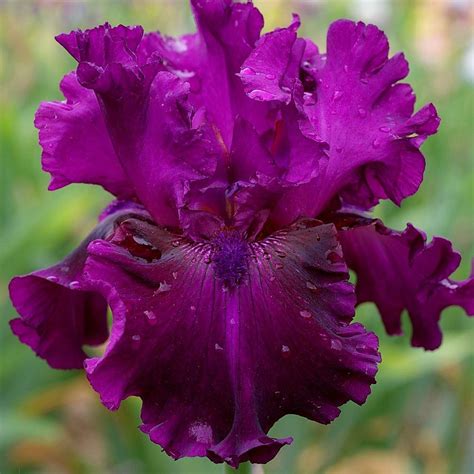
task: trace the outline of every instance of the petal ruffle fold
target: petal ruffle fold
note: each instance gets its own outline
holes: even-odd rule
[[[204,106],[209,113],[210,119],[217,127],[225,145],[229,148],[232,141],[233,126],[235,118],[239,116],[250,122],[259,132],[263,132],[272,126],[274,115],[267,104],[257,104],[245,95],[241,81],[237,76],[244,61],[251,52],[260,36],[264,21],[260,12],[251,2],[245,3],[235,3],[231,0],[215,0],[204,2],[197,0],[191,0],[197,26],[200,43],[200,52],[198,72],[202,82],[201,89],[195,98]]]
[[[59,263],[48,268],[36,271],[28,275],[13,278],[9,286],[11,300],[20,317],[10,322],[13,333],[25,344],[31,347],[38,356],[44,359],[54,368],[65,369],[82,368],[86,355],[82,349],[82,345],[97,345],[102,343],[108,338],[107,317],[106,319],[107,304],[104,298],[90,287],[83,273],[85,263],[87,256],[87,246],[91,241],[106,237],[112,231],[117,220],[123,216],[143,213],[131,202],[130,209],[121,202],[121,209],[104,217],[98,225],[80,245],[80,246]]]
[[[50,190],[54,190],[72,183],[87,183],[100,185],[108,191],[122,198],[129,198],[133,196],[133,189],[113,149],[96,96],[93,92],[82,87],[77,81],[76,73],[68,73],[61,82],[60,88],[64,95],[66,100],[62,102],[43,102],[36,113],[35,120],[35,125],[39,132],[39,139],[42,150],[42,168],[51,174]]]
[[[283,108],[293,99],[300,113],[298,120],[302,132],[308,137],[327,146],[328,162],[311,182],[301,181],[304,192],[311,200],[302,206],[309,216],[317,216],[338,196],[347,204],[369,210],[382,199],[390,199],[398,205],[406,197],[416,192],[422,180],[425,163],[419,148],[426,138],[437,131],[439,119],[433,105],[429,104],[413,115],[415,97],[409,85],[396,83],[408,74],[408,64],[401,53],[389,59],[387,37],[375,26],[340,19],[331,25],[327,37],[327,53],[323,55],[308,41],[297,39],[292,27],[268,33],[258,43],[255,49],[242,66],[241,76],[249,96],[255,95],[255,87],[259,88],[258,100],[281,101]],[[276,50],[280,53],[277,61],[270,61]],[[298,70],[293,64],[299,57],[300,63]]]
[[[110,342],[103,357],[87,360],[88,378],[108,408],[116,409],[124,398],[135,394],[143,399],[142,429],[172,457],[207,456],[216,462],[227,462],[235,467],[243,461],[268,462],[289,439],[273,439],[266,434],[277,420],[289,412],[327,424],[339,414],[339,406],[350,400],[363,404],[370,391],[379,359],[377,338],[358,324],[350,324],[355,300],[333,226],[311,221],[303,222],[260,241],[248,244],[238,233],[223,233],[211,242],[194,244],[141,220],[130,219],[123,222],[110,242],[96,241],[91,244],[86,274],[92,285],[107,298],[114,316]],[[129,236],[157,250],[161,258],[148,262],[136,257]]]
[[[78,61],[77,75],[80,83],[97,94],[114,149],[138,199],[142,202],[158,224],[179,227],[178,208],[182,205],[187,182],[207,178],[215,171],[218,154],[222,151],[215,132],[206,121],[203,110],[195,110],[188,102],[190,86],[176,75],[163,70],[162,59],[158,54],[152,54],[142,65],[137,54],[143,32],[139,27],[111,27],[106,24],[91,30],[77,31],[58,36],[58,40]]]
[[[451,275],[460,265],[461,255],[453,249],[450,241],[437,236],[428,244],[425,234],[409,224],[404,232],[398,232],[387,228],[379,221],[352,216],[346,216],[339,234],[345,258],[348,264],[357,274],[357,283],[356,290],[358,303],[370,301],[375,303],[380,312],[386,329],[389,334],[401,334],[401,313],[407,309],[412,326],[412,346],[433,350],[440,346],[442,338],[439,322],[441,313],[446,307],[455,305],[463,308],[468,315],[474,315],[474,274],[464,281],[460,282],[451,279]]]

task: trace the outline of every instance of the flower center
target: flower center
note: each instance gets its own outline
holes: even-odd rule
[[[230,288],[238,286],[242,281],[247,272],[248,247],[246,241],[242,239],[241,235],[237,232],[222,232],[214,238],[212,242],[214,246],[212,257],[212,262],[214,266],[215,273],[217,278],[223,281],[225,287]]]

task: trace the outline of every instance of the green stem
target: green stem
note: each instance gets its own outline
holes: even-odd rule
[[[230,466],[226,464],[224,466],[224,472],[227,474],[237,474],[235,473],[244,474],[251,474],[252,472],[251,463],[247,462],[246,463],[240,464],[240,466],[236,469],[235,469]]]

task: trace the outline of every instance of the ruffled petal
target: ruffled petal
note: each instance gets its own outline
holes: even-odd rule
[[[450,276],[459,266],[461,259],[460,254],[453,250],[451,242],[441,237],[436,237],[428,244],[425,234],[409,224],[404,232],[399,232],[386,228],[380,221],[350,216],[346,216],[342,223],[344,229],[339,232],[345,258],[350,268],[354,269],[357,274],[357,283],[356,290],[358,303],[373,301],[380,311],[387,332],[394,335],[401,334],[401,315],[404,310],[408,311],[412,326],[412,346],[433,350],[440,346],[442,338],[439,322],[441,313],[446,307],[456,305],[462,307],[468,315],[474,315],[474,275],[461,282],[452,280]]]
[[[368,209],[387,197],[398,205],[406,197],[416,192],[423,178],[424,160],[419,148],[426,138],[437,131],[439,119],[433,105],[429,104],[413,115],[415,97],[409,85],[396,83],[408,74],[408,65],[402,53],[388,59],[388,42],[383,32],[374,26],[340,19],[331,25],[327,39],[327,54],[322,56],[311,42],[296,39],[296,35],[291,29],[277,30],[263,37],[244,65],[252,71],[251,75],[241,74],[248,94],[257,86],[262,91],[257,100],[278,100],[287,105],[292,97],[301,114],[298,119],[301,130],[308,137],[327,146],[329,160],[324,172],[317,174],[310,183],[303,182],[304,194],[311,197],[311,201],[302,205],[310,216],[318,216],[336,197],[340,197],[346,204]],[[293,65],[298,58],[302,59],[298,75]]]
[[[424,158],[418,148],[426,137],[436,132],[439,122],[434,105],[427,105],[412,117],[415,97],[409,85],[396,83],[408,74],[408,65],[402,53],[388,59],[388,41],[384,33],[374,26],[340,19],[331,25],[327,38],[327,55],[323,58],[314,58],[314,66],[309,65],[308,70],[317,82],[317,90],[307,98],[303,98],[303,109],[316,136],[329,144],[329,162],[325,173],[319,183],[321,187],[315,208],[317,214],[335,195],[340,194],[346,203],[367,209],[377,204],[379,200],[387,198],[398,204],[406,197],[416,192],[423,178]]]
[[[54,190],[65,186],[71,183],[82,183],[99,184],[112,193],[123,198],[129,198],[133,196],[133,187],[126,176],[112,146],[95,93],[82,87],[77,81],[75,73],[65,75],[59,87],[67,100],[60,102],[45,102],[40,105],[35,117],[35,125],[39,132],[40,144],[42,148],[42,168],[51,174],[50,190]]]
[[[278,101],[288,105],[292,98],[292,92],[299,75],[300,66],[306,46],[305,40],[297,37],[297,30],[300,24],[299,19],[296,15],[291,25],[287,28],[280,28],[264,35],[257,42],[255,48],[242,65],[239,75],[244,85],[245,91],[251,99],[258,101]]]
[[[200,104],[205,105],[211,120],[215,124],[221,135],[224,142],[229,149],[232,141],[234,119],[238,116],[242,117],[253,125],[261,133],[271,127],[275,117],[270,106],[264,103],[259,104],[250,99],[245,95],[241,81],[237,76],[244,61],[251,52],[260,35],[263,24],[263,17],[257,8],[250,3],[235,3],[231,0],[211,0],[204,2],[197,0],[191,0],[196,20],[200,42],[200,63],[198,67],[198,73],[202,82],[201,90],[195,95]]]
[[[237,232],[222,233],[210,242],[194,244],[140,220],[130,219],[123,222],[110,242],[98,241],[91,244],[86,271],[88,279],[109,301],[114,317],[110,342],[103,357],[87,360],[88,378],[108,408],[115,410],[126,396],[137,395],[143,400],[141,429],[175,458],[186,456],[207,456],[216,462],[226,462],[234,466],[245,461],[263,463],[269,461],[291,438],[275,439],[266,435],[272,425],[285,414],[294,413],[327,424],[339,414],[338,406],[350,400],[363,404],[370,391],[379,359],[377,338],[358,324],[350,324],[353,314],[354,296],[336,238],[335,227],[314,221],[301,222],[262,241],[247,244]],[[157,250],[159,260],[147,262],[133,255],[137,250],[128,244],[131,238]]]
[[[256,136],[247,131],[240,142],[236,146],[238,160],[232,162],[252,163],[257,170],[254,177],[244,181],[238,181],[228,190],[228,196],[233,205],[233,224],[243,230],[257,220],[261,221],[260,228],[266,227],[268,233],[291,224],[300,218],[310,216],[313,202],[308,200],[308,193],[317,193],[313,188],[314,180],[323,173],[328,161],[325,144],[314,141],[303,135],[298,126],[296,109],[290,106],[284,110],[273,132],[268,136]],[[261,165],[266,162],[267,169]],[[249,229],[249,235],[254,231]]]
[[[158,223],[171,226],[179,226],[178,209],[182,203],[187,182],[206,178],[212,174],[216,167],[217,154],[223,152],[214,131],[206,122],[204,112],[192,108],[188,102],[189,85],[173,74],[162,70],[161,58],[152,54],[144,65],[137,58],[137,50],[143,34],[141,28],[111,27],[107,24],[91,30],[73,32],[67,35],[59,35],[58,40],[79,62],[77,73],[79,81],[82,85],[95,91],[99,99],[114,148],[124,169],[132,182],[136,195]]]
[[[241,118],[237,118],[235,123],[232,144],[229,156],[229,172],[228,181],[232,183],[239,181],[253,182],[258,175],[264,175],[268,177],[274,177],[281,174],[272,155],[265,145],[264,141],[254,128],[251,123]]]
[[[105,237],[113,230],[116,220],[130,213],[131,208],[135,214],[143,213],[132,204],[126,208],[122,203],[120,209],[104,218],[78,248],[60,262],[48,268],[36,271],[28,275],[13,278],[9,285],[10,297],[13,304],[20,316],[10,322],[13,333],[25,344],[31,347],[38,356],[44,359],[54,368],[62,369],[83,368],[83,360],[87,357],[82,348],[83,344],[96,345],[103,343],[108,337],[107,319],[106,318],[107,304],[104,298],[90,288],[83,274],[84,264],[87,257],[87,246],[91,241]]]
[[[190,83],[191,87],[191,93],[198,93],[202,88],[201,80],[198,73],[201,57],[202,56],[200,39],[198,34],[188,34],[178,37],[171,37],[162,35],[158,32],[152,32],[145,35],[140,44],[137,53],[139,63],[144,64],[151,58],[157,55],[162,59],[162,64],[165,69],[173,73],[182,79]]]

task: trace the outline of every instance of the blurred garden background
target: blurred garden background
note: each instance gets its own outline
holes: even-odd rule
[[[40,151],[33,123],[34,112],[41,100],[62,100],[57,86],[62,76],[74,67],[72,60],[53,39],[54,35],[71,29],[91,27],[102,22],[133,24],[175,35],[194,29],[188,2],[175,0],[0,0],[0,291],[1,309],[0,332],[0,473],[79,474],[186,474],[223,472],[223,468],[202,459],[172,461],[139,430],[139,401],[129,398],[118,412],[109,412],[102,406],[81,371],[55,372],[11,335],[7,321],[16,315],[8,299],[7,284],[12,276],[53,264],[76,246],[94,225],[98,213],[111,198],[99,188],[73,185],[50,194],[46,188],[50,177],[40,170]],[[372,395],[364,406],[344,405],[341,416],[329,426],[321,426],[298,417],[286,417],[274,427],[272,434],[295,437],[294,445],[284,448],[276,459],[264,467],[265,473],[336,474],[473,473],[474,469],[474,402],[473,378],[474,331],[459,309],[448,309],[443,314],[444,345],[435,353],[409,347],[409,334],[396,339],[386,336],[372,304],[359,307],[357,319],[379,334],[383,359]],[[313,38],[324,51],[326,27],[336,18],[345,17],[373,22],[387,31],[393,52],[404,50],[412,66],[409,80],[418,95],[418,107],[429,101],[435,102],[442,120],[440,131],[423,146],[428,163],[424,182],[417,196],[407,199],[400,209],[386,202],[375,211],[392,227],[402,229],[408,220],[428,233],[447,236],[466,258],[455,276],[461,279],[469,274],[469,259],[473,255],[474,177],[474,3],[470,0],[328,0],[322,1],[256,0],[266,18],[265,30],[288,24],[292,10],[300,13],[303,21],[302,33]]]

